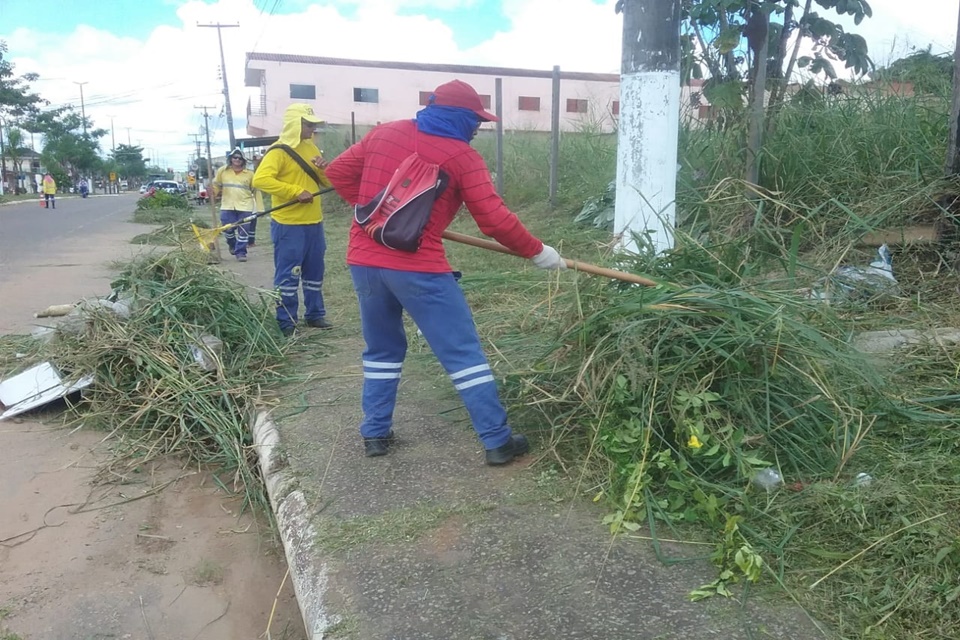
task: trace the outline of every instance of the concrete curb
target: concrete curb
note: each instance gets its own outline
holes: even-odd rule
[[[277,523],[279,533],[284,549],[290,575],[308,638],[312,640],[323,640],[325,633],[333,628],[339,621],[339,617],[331,614],[327,610],[325,598],[329,580],[329,570],[326,564],[320,562],[310,553],[313,528],[306,498],[297,479],[292,472],[281,444],[279,432],[266,411],[259,411],[256,417],[253,428],[253,438],[268,495]]]

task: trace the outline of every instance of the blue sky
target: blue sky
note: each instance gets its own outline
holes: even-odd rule
[[[622,22],[613,9],[616,0],[0,0],[0,40],[5,40],[18,73],[38,72],[42,79],[33,87],[54,105],[79,104],[78,82],[82,81],[87,114],[98,127],[114,128],[116,141],[140,144],[170,164],[180,165],[195,148],[190,135],[199,132],[203,120],[199,105],[211,106],[213,145],[222,145],[226,137],[216,31],[195,27],[198,22],[240,23],[240,28],[223,30],[224,49],[236,130],[243,132],[247,94],[243,80],[245,54],[250,51],[383,60],[503,66],[546,70],[558,64],[563,70],[614,73],[619,70]],[[875,17],[852,29],[866,38],[876,61],[883,63],[929,43],[937,53],[953,49],[959,0],[870,0]]]
[[[144,40],[158,25],[174,26],[178,24],[175,3],[161,0],[55,0],[38,1],[34,0],[1,0],[0,5],[0,30],[6,31],[10,25],[59,34],[69,34],[81,23],[98,26],[102,29]]]
[[[180,24],[176,11],[178,6],[185,3],[174,0],[50,0],[38,2],[34,0],[1,0],[0,5],[0,24],[22,27],[59,34],[69,34],[81,22],[117,34],[145,40],[156,27],[163,25],[174,27]],[[436,7],[425,3],[399,4],[396,15],[405,16],[424,15],[441,21],[452,29],[457,46],[470,48],[486,40],[499,30],[509,30],[510,21],[499,0],[478,0],[465,7],[442,1]],[[340,13],[346,17],[355,17],[357,10],[357,2],[309,2],[302,0],[281,0],[272,15],[296,15],[312,4],[327,4],[337,6]],[[253,4],[264,16],[269,15],[276,0],[253,0]],[[54,11],[38,10],[38,4],[56,6]],[[594,4],[604,5],[604,0],[593,0]]]

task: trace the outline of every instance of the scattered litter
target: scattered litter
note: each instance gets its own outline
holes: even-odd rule
[[[56,333],[56,329],[48,326],[37,326],[32,329],[30,335],[34,339],[46,343],[50,342],[54,337]]]
[[[74,311],[76,304],[61,304],[59,305],[52,305],[41,311],[34,314],[34,318],[58,317],[67,315]]]
[[[753,483],[769,492],[770,492],[780,487],[784,483],[779,473],[774,468],[767,468],[758,472],[753,479]]]
[[[810,299],[827,302],[860,301],[870,300],[886,295],[896,295],[899,291],[899,285],[893,274],[892,263],[892,255],[887,245],[885,244],[878,248],[878,258],[867,267],[840,266],[829,275],[818,280],[806,294]]]
[[[862,472],[857,474],[853,481],[853,486],[858,487],[863,487],[868,486],[873,483],[874,478],[866,473]]]
[[[93,382],[93,375],[83,376],[71,382],[65,382],[56,367],[48,362],[43,362],[0,382],[0,421],[41,406],[87,387]]]
[[[125,301],[112,301],[108,298],[85,299],[76,310],[81,314],[85,311],[96,309],[106,309],[115,313],[117,316],[125,319],[130,317],[130,305]]]
[[[223,344],[221,340],[214,336],[207,334],[200,337],[199,344],[190,345],[190,351],[194,361],[203,369],[207,371],[217,371],[220,367],[221,357]]]

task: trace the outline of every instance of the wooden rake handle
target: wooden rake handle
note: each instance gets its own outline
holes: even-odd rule
[[[571,269],[626,282],[646,286],[658,286],[657,282],[637,275],[598,266],[569,259],[564,259],[568,269]],[[441,234],[444,239],[492,251],[520,257],[517,253],[496,242],[446,230]]]

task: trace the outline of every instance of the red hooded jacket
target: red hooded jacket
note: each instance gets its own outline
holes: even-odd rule
[[[418,131],[412,119],[381,124],[329,164],[325,173],[339,195],[352,205],[366,204],[385,187],[402,161],[416,151],[424,161],[438,164],[449,177],[447,188],[435,202],[418,251],[411,253],[388,248],[376,242],[355,223],[351,227],[347,258],[349,265],[378,267],[406,271],[440,273],[452,271],[446,258],[441,235],[464,204],[482,232],[524,257],[529,258],[541,252],[544,244],[531,234],[505,205],[493,186],[488,169],[481,155],[467,143],[459,140],[431,135]]]

